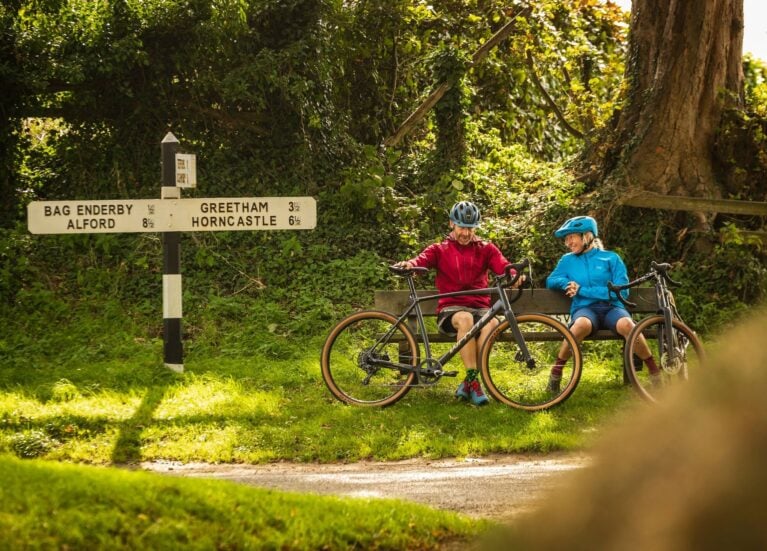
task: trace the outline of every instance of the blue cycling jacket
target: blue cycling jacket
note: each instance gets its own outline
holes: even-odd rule
[[[615,294],[608,292],[607,282],[611,281],[617,285],[628,283],[627,271],[624,263],[618,254],[611,251],[593,249],[579,255],[568,253],[562,256],[556,267],[547,279],[546,284],[548,289],[564,290],[570,281],[574,281],[580,285],[577,295],[573,297],[570,311],[571,315],[578,309],[597,302],[607,302],[618,307],[624,307]],[[621,292],[624,298],[628,298],[628,289]]]

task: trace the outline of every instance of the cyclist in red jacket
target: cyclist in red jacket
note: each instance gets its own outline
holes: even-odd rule
[[[493,243],[479,239],[475,234],[475,228],[480,224],[480,211],[472,202],[462,201],[452,206],[449,217],[451,232],[442,242],[429,245],[417,257],[396,264],[401,267],[411,268],[416,267],[433,268],[437,270],[435,284],[439,293],[488,288],[488,269],[501,275],[509,262]],[[471,295],[438,299],[437,308],[439,332],[453,336],[460,340],[480,317],[488,311],[491,305],[491,295]],[[478,380],[478,357],[481,345],[497,326],[499,320],[493,320],[483,328],[479,337],[466,344],[460,352],[466,371],[466,377],[455,392],[455,396],[479,406],[487,404],[488,400]]]

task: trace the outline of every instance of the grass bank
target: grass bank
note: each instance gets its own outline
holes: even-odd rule
[[[577,449],[588,445],[617,411],[638,399],[622,383],[617,343],[594,343],[585,350],[588,360],[583,379],[573,398],[549,412],[527,413],[493,403],[480,409],[453,401],[454,379],[427,390],[415,390],[393,407],[384,410],[347,407],[331,398],[320,377],[319,354],[327,324],[309,337],[260,318],[216,312],[190,316],[186,324],[185,373],[172,373],[162,366],[162,341],[150,329],[156,322],[128,312],[112,302],[65,305],[47,301],[38,308],[2,317],[5,332],[0,337],[0,476],[5,482],[0,489],[0,530],[8,547],[93,548],[250,548],[343,549],[347,548],[430,549],[452,542],[462,546],[487,529],[489,524],[403,502],[349,500],[279,493],[215,481],[171,479],[155,475],[94,466],[122,465],[155,460],[262,463],[273,461],[322,462],[477,456],[493,453],[540,452]]]
[[[0,531],[3,535],[0,549],[144,549],[162,550],[189,549],[436,549],[450,542],[464,541],[487,530],[487,523],[417,505],[391,500],[362,500],[292,494],[247,487],[226,482],[172,478],[147,473],[63,464],[38,460],[24,461],[0,455]]]

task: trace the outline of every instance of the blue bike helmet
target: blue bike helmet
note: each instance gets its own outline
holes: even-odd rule
[[[555,237],[562,238],[570,234],[577,233],[584,233],[589,232],[593,233],[594,237],[598,237],[598,230],[597,223],[594,218],[587,216],[577,216],[568,220],[558,229],[554,233]]]
[[[451,209],[449,217],[452,222],[458,226],[469,228],[474,228],[478,226],[480,222],[480,212],[476,205],[468,201],[459,201]]]

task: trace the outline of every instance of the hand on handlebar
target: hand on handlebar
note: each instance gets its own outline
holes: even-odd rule
[[[523,274],[523,270],[530,267],[529,259],[526,258],[519,262],[514,264],[508,264],[505,268],[504,273],[502,277],[505,277],[508,283],[504,286],[511,288],[518,289],[526,285],[528,278]],[[531,286],[528,283],[527,286]]]
[[[517,289],[526,286],[527,281],[528,281],[527,277],[523,274],[518,277],[511,286],[511,288]]]

